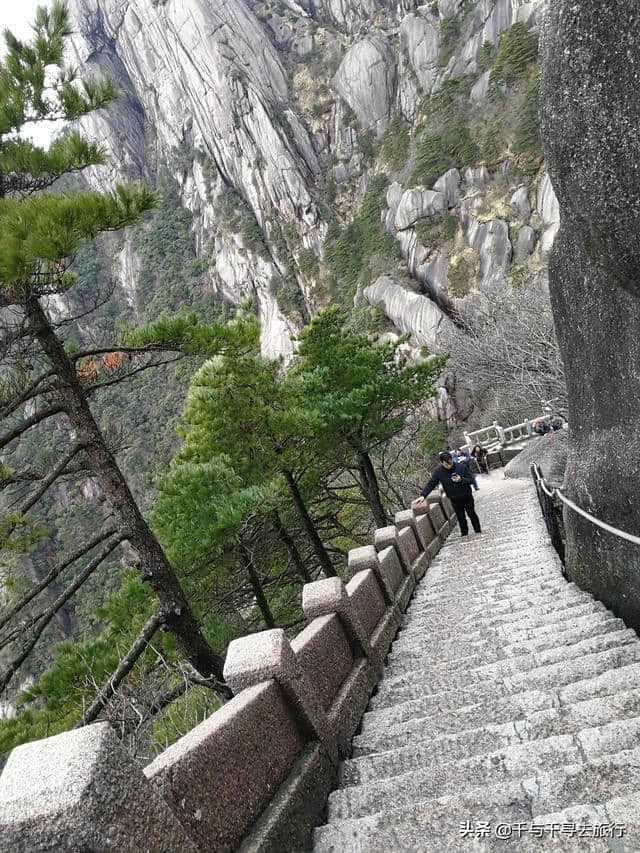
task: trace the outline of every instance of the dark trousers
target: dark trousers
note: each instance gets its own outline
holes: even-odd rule
[[[468,515],[474,530],[477,534],[481,532],[481,526],[480,521],[475,511],[474,504],[474,499],[471,493],[467,497],[457,498],[452,503],[460,527],[461,535],[468,535],[468,524],[465,515]]]

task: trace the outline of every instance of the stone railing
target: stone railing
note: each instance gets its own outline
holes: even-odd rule
[[[37,850],[104,850],[167,853],[174,851],[277,851],[306,849],[313,827],[321,822],[328,794],[337,782],[338,763],[350,750],[350,743],[381,674],[383,663],[413,590],[454,525],[455,517],[449,499],[431,494],[427,511],[417,516],[412,510],[397,513],[394,525],[376,531],[374,544],[350,550],[348,560],[350,579],[346,585],[337,577],[320,580],[303,587],[302,607],[309,624],[291,642],[279,628],[236,639],[229,645],[224,673],[235,697],[142,769],[125,752],[107,721],[14,748],[0,780],[0,850],[25,853]]]
[[[464,432],[465,442],[464,449],[470,449],[476,444],[488,445],[489,448],[501,446],[503,447],[533,437],[533,423],[545,415],[541,415],[513,426],[503,427],[494,421],[492,425],[472,432]]]

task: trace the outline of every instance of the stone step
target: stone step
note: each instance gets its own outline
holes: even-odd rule
[[[490,688],[481,688],[480,695],[470,695],[467,702],[459,705],[453,704],[455,700],[450,693],[427,696],[379,709],[366,711],[361,722],[361,731],[363,735],[369,733],[385,734],[391,727],[401,726],[411,721],[428,719],[433,726],[441,726],[441,733],[447,733],[451,725],[456,730],[474,727],[487,723],[499,723],[527,716],[535,712],[553,707],[558,702],[553,692],[527,691],[509,696],[505,694],[498,695]]]
[[[353,758],[434,741],[446,735],[461,734],[484,726],[511,723],[515,724],[520,738],[524,740],[545,738],[553,735],[573,733],[593,726],[603,726],[611,722],[640,716],[640,689],[635,689],[610,696],[592,699],[564,707],[553,707],[553,693],[543,694],[548,700],[545,708],[533,710],[510,699],[496,702],[489,706],[478,704],[439,716],[417,717],[380,727],[371,725],[353,739]]]
[[[506,628],[510,631],[522,631],[560,622],[571,628],[573,620],[589,614],[598,613],[609,619],[611,615],[600,602],[571,598],[565,602],[558,604],[547,612],[530,612],[525,608],[517,608],[512,611],[482,618],[475,616],[463,616],[460,620],[432,617],[423,619],[413,615],[410,623],[403,627],[398,639],[396,649],[407,641],[412,641],[417,637],[430,636],[434,631],[453,633],[457,635],[467,632]]]
[[[413,601],[403,620],[403,627],[409,627],[413,624],[419,624],[432,618],[438,620],[454,619],[458,621],[465,616],[471,619],[479,617],[496,617],[502,614],[521,610],[542,611],[570,602],[584,603],[594,600],[591,596],[574,586],[568,586],[562,581],[556,585],[551,585],[546,588],[533,587],[511,595],[479,596],[466,599],[462,596],[445,603],[425,601],[421,602]]]
[[[515,849],[551,849],[549,834],[543,845],[529,833],[517,840],[515,848],[494,844],[495,837],[486,840],[486,848],[472,836],[464,838],[460,830],[467,820],[473,830],[477,821],[490,824],[567,825],[567,834],[571,824],[600,825],[604,823],[625,824],[627,831],[624,836],[626,845],[640,841],[637,827],[640,810],[640,798],[636,792],[640,791],[640,747],[580,764],[570,765],[522,779],[516,779],[494,785],[473,788],[455,795],[420,801],[359,818],[342,819],[316,830],[314,837],[316,851],[351,851],[414,850],[419,851]],[[592,846],[593,839],[575,838],[580,850],[611,850],[610,846]],[[567,840],[557,831],[559,848],[566,846]],[[524,808],[530,811],[524,818],[514,817]],[[579,806],[585,800],[602,806]],[[620,850],[640,849],[627,846]],[[408,841],[413,846],[401,846]],[[529,847],[529,839],[536,843]]]
[[[468,704],[468,696],[474,694],[469,689],[470,684],[485,687],[491,686],[502,695],[528,690],[556,690],[575,681],[593,678],[632,663],[640,662],[640,643],[631,643],[601,652],[583,655],[568,661],[540,666],[502,678],[497,676],[492,677],[479,673],[466,673],[432,677],[428,672],[418,671],[419,676],[413,678],[410,673],[390,679],[383,679],[369,705],[371,709],[387,706],[425,695],[450,692],[459,698],[458,705]]]
[[[403,773],[401,761],[388,769],[390,775],[363,784],[347,786],[330,793],[328,807],[328,822],[355,817],[359,817],[411,802],[418,802],[446,795],[452,795],[476,787],[500,784],[562,766],[581,763],[583,756],[575,738],[570,735],[562,735],[512,746],[495,752],[462,759],[454,763],[438,765],[436,774],[429,766]]]
[[[469,581],[462,583],[457,588],[449,584],[440,591],[428,586],[420,587],[412,600],[412,607],[426,605],[445,606],[449,603],[459,601],[462,595],[470,601],[479,600],[493,600],[497,597],[508,597],[512,595],[520,595],[526,592],[567,588],[576,588],[574,584],[569,584],[560,575],[550,574],[542,578],[525,575],[523,580],[514,579],[510,577],[504,581],[492,583],[488,586],[472,585]]]
[[[458,589],[452,591],[446,596],[431,595],[426,593],[413,598],[407,615],[418,612],[422,613],[428,610],[435,612],[446,612],[464,607],[491,606],[508,601],[517,601],[525,597],[538,596],[544,601],[544,597],[552,597],[571,592],[576,594],[589,595],[572,584],[568,584],[561,578],[549,578],[547,579],[532,579],[523,583],[513,583],[497,584],[489,588],[475,589],[462,586]]]
[[[480,655],[486,657],[487,661],[503,659],[529,653],[533,653],[562,646],[569,646],[595,636],[626,630],[622,620],[613,617],[573,631],[563,630],[558,634],[535,636],[527,640],[522,640],[518,643],[504,644],[505,640],[495,633],[482,639],[478,634],[478,639],[448,639],[443,643],[437,638],[433,638],[427,649],[418,644],[415,648],[396,652],[393,648],[388,655],[390,667],[404,660],[410,669],[411,662],[433,660],[437,662],[446,661],[454,665],[457,661],[464,662],[471,655]]]
[[[593,758],[638,746],[640,742],[640,717],[630,709],[628,718],[609,718],[603,725],[593,726],[586,716],[588,709],[576,708],[572,713],[564,714],[556,709],[539,712],[529,721],[523,720],[485,726],[428,740],[415,741],[404,747],[392,748],[382,752],[345,760],[341,766],[340,777],[342,785],[357,785],[431,766],[454,763],[462,754],[467,757],[494,752],[528,742],[533,742],[564,734],[575,734],[577,742],[585,754]],[[637,696],[632,702],[637,713]],[[601,714],[605,712],[601,699]]]
[[[340,769],[340,786],[358,786],[381,779],[423,769],[429,767],[437,776],[439,766],[445,764],[453,764],[462,756],[469,757],[493,753],[523,744],[520,732],[524,730],[525,720],[500,724],[484,725],[478,728],[441,736],[434,739],[417,740],[403,747],[392,747],[384,751],[344,760]]]
[[[484,821],[514,824],[530,821],[530,797],[519,782],[508,782],[500,788],[492,788],[492,802],[488,798],[485,790],[479,789],[464,794],[405,805],[358,819],[346,819],[330,823],[314,831],[314,853],[396,853],[400,851],[419,851],[423,853],[442,853],[450,851],[464,851],[470,853],[478,848],[470,846],[469,839],[462,837],[460,831],[461,822],[466,816],[481,813]]]
[[[526,627],[523,629],[520,622],[504,625],[500,625],[490,628],[466,630],[461,628],[453,636],[445,635],[442,640],[438,639],[440,650],[456,649],[456,653],[466,643],[478,643],[487,642],[497,648],[502,648],[509,644],[515,647],[524,643],[536,642],[563,643],[564,637],[573,635],[577,632],[590,630],[611,622],[613,618],[608,611],[597,610],[577,617],[572,613],[570,622],[563,618],[551,623]],[[418,650],[424,648],[423,633],[403,638],[401,631],[392,647],[392,653],[399,656],[405,653],[414,653]],[[430,635],[433,642],[437,635]]]
[[[470,678],[490,676],[497,678],[516,675],[538,667],[553,664],[616,647],[639,642],[636,633],[630,629],[624,629],[619,631],[602,634],[570,644],[562,645],[558,642],[553,648],[517,655],[497,657],[492,660],[483,659],[483,655],[479,652],[457,661],[455,667],[453,661],[423,660],[416,663],[415,659],[404,660],[400,657],[389,663],[385,670],[383,684],[390,678],[401,676],[420,678],[434,677],[449,672],[466,672]],[[494,651],[494,657],[499,652]]]

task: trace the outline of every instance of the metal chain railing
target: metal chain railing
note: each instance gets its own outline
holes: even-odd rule
[[[590,514],[564,495],[560,489],[549,487],[545,480],[539,465],[534,462],[531,466],[531,471],[543,516],[553,545],[559,555],[564,567],[565,559],[565,553],[564,542],[561,531],[561,511],[556,499],[567,506],[574,512],[580,515],[596,526],[617,537],[636,544],[640,546],[640,537],[614,527]]]
[[[565,547],[561,529],[561,511],[555,500],[555,490],[549,490],[539,467],[534,462],[530,467],[542,513],[551,542],[561,561],[563,569],[563,574],[566,578],[565,565]]]

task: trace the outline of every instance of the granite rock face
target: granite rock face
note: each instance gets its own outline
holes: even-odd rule
[[[428,347],[431,352],[438,352],[442,328],[452,323],[433,302],[425,296],[409,291],[398,285],[388,276],[382,276],[363,292],[368,302],[373,305],[381,305],[386,315],[403,331],[412,333],[419,345]]]
[[[338,93],[346,102],[356,115],[361,128],[371,128],[378,136],[383,132],[389,117],[396,86],[395,54],[386,37],[381,33],[375,32],[355,42],[347,52],[334,78],[334,85]]]
[[[587,511],[620,529],[636,533],[640,530],[640,486],[629,462],[640,454],[640,280],[637,273],[640,248],[640,141],[636,130],[640,119],[640,92],[636,83],[640,68],[640,12],[635,4],[619,0],[605,5],[588,0],[578,3],[561,0],[551,5],[549,20],[545,28],[542,85],[543,140],[549,171],[560,204],[561,224],[550,264],[550,288],[555,324],[565,363],[572,428],[565,487],[572,498]],[[572,578],[601,598],[637,629],[640,625],[640,548],[603,532],[575,514],[567,513],[568,567]]]

